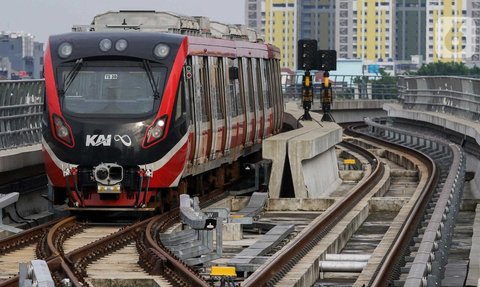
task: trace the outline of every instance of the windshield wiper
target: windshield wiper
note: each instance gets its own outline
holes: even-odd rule
[[[157,83],[156,83],[150,63],[148,60],[143,60],[144,68],[148,76],[150,84],[154,93],[153,95],[155,99],[159,98],[160,95],[159,94]]]
[[[60,89],[59,93],[62,97],[66,92],[81,69],[81,68],[83,64],[83,58],[76,60],[75,64],[68,74],[67,75],[63,80],[63,86],[61,90]]]

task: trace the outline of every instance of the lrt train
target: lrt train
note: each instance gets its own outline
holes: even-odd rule
[[[174,205],[179,193],[202,193],[210,188],[219,186],[238,176],[241,163],[258,156],[262,140],[279,132],[282,124],[283,114],[278,48],[268,44],[151,32],[78,32],[51,36],[44,56],[45,94],[45,106],[42,143],[47,174],[56,203],[67,202],[70,210],[153,210]]]

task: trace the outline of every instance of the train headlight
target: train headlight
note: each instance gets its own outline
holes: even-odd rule
[[[73,46],[69,43],[67,42],[65,42],[61,44],[58,49],[58,53],[59,57],[63,58],[67,58],[68,57],[72,54],[73,50]]]
[[[151,126],[147,129],[146,138],[144,143],[144,147],[148,146],[161,139],[164,135],[166,127],[167,121],[167,115],[165,115],[160,118]]]
[[[109,175],[109,173],[107,169],[103,167],[101,167],[96,169],[95,174],[96,179],[102,181],[107,179]]]
[[[70,147],[73,147],[74,144],[72,135],[71,134],[70,129],[66,123],[63,119],[56,115],[53,115],[53,121],[54,131],[56,136],[59,141],[65,144]]]
[[[112,47],[112,41],[109,39],[104,39],[100,41],[99,46],[100,50],[104,52],[105,52],[109,51]]]
[[[128,42],[124,39],[119,39],[121,40],[116,41],[115,45],[115,49],[120,52],[124,51],[126,50],[128,46]]]
[[[168,56],[170,49],[170,48],[168,45],[164,44],[159,44],[155,46],[154,51],[154,55],[159,58],[164,58]]]

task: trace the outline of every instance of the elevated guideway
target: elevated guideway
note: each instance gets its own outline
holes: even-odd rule
[[[463,136],[462,146],[469,140],[475,141],[480,146],[480,79],[453,77],[410,77],[399,79],[401,104],[389,103],[384,105],[384,109],[390,118],[406,119],[433,125],[455,132]],[[467,172],[474,174],[473,179],[465,183],[469,186],[469,193],[463,194],[463,206],[469,201],[474,203],[476,213],[473,231],[472,246],[469,258],[469,268],[466,286],[477,286],[480,282],[480,243],[478,239],[480,235],[479,205],[480,197],[480,154],[468,154],[466,166]]]

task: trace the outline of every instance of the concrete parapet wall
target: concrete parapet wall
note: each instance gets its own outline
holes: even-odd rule
[[[397,104],[385,104],[383,109],[387,111],[389,117],[393,117],[404,118],[413,120],[426,122],[447,128],[474,138],[480,146],[480,123],[471,121],[464,119],[458,118],[454,116],[446,114],[431,112],[408,110],[403,109],[401,105]]]
[[[333,192],[340,183],[337,162],[337,156],[335,152],[335,145],[341,142],[342,138],[342,128],[335,123],[327,122],[320,122],[321,118],[319,114],[311,113],[314,121],[304,121],[298,122],[300,128],[273,136],[263,141],[263,158],[272,160],[272,166],[269,184],[269,198],[280,198],[286,166],[291,172],[294,191],[296,198],[318,198],[322,196],[326,196],[331,192]],[[304,111],[299,109],[295,103],[287,103],[285,115],[285,119],[290,121],[290,125],[297,126],[297,123],[292,123],[293,119],[298,119],[303,115]]]
[[[41,144],[37,144],[35,145],[22,147],[0,151],[0,172],[12,171],[13,170],[20,169],[25,167],[37,165],[43,163],[42,148]]]
[[[469,269],[468,276],[466,281],[466,285],[471,286],[480,286],[475,284],[480,280],[480,222],[480,204],[477,204],[475,212],[475,216],[474,223],[472,241],[472,247],[470,251],[469,260],[470,260],[469,265]]]
[[[272,160],[272,167],[269,184],[269,194],[271,198],[279,198],[281,189],[282,181],[283,176],[286,164],[288,164],[287,151],[287,142],[291,139],[303,134],[310,132],[315,127],[306,127],[288,132],[279,134],[275,136],[268,138],[263,141],[262,154],[263,152],[263,158]]]
[[[331,123],[323,123],[323,127],[318,128],[290,140],[288,144],[288,155],[296,198],[319,198],[323,196],[327,196],[337,188],[341,182],[339,175],[335,150],[334,146],[342,141],[342,130],[338,125]]]

